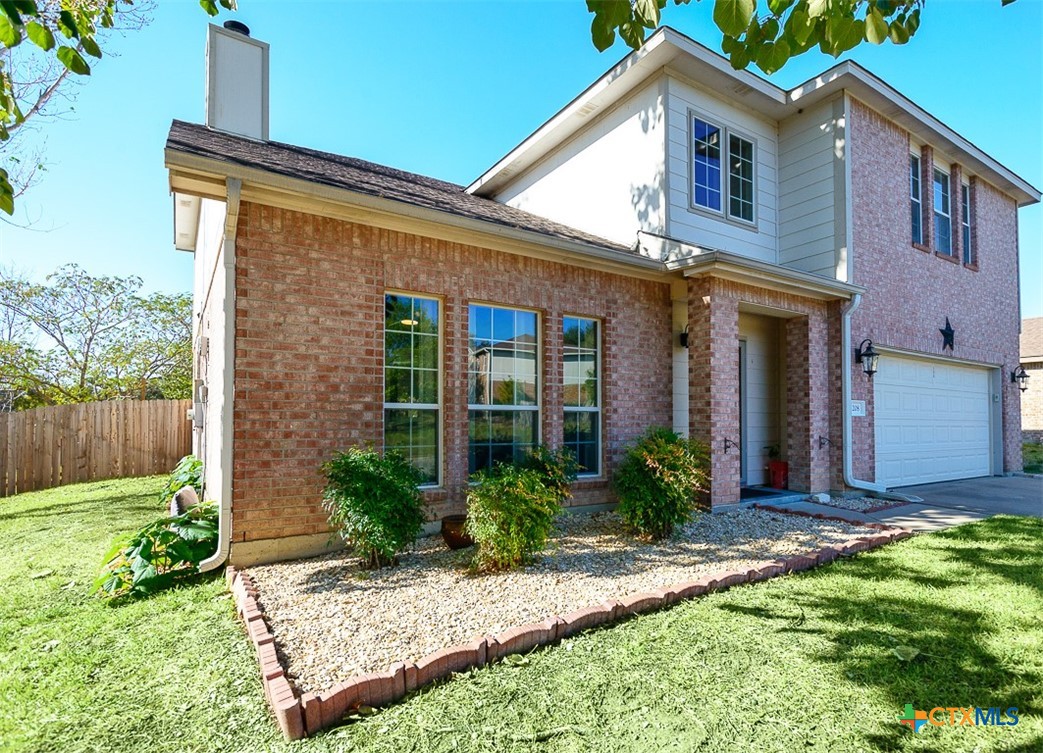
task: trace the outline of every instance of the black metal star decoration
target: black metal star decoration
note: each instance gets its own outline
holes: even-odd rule
[[[939,330],[943,337],[943,350],[946,348],[953,352],[954,348],[954,330],[951,326],[949,319],[946,316],[945,328]]]

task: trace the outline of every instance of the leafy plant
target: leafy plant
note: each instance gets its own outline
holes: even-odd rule
[[[556,493],[559,504],[564,504],[571,496],[571,483],[575,481],[579,469],[579,465],[572,451],[564,446],[554,451],[543,445],[539,445],[530,450],[521,461],[520,466],[538,472],[542,477],[546,485]]]
[[[182,515],[164,518],[149,524],[131,536],[118,540],[106,556],[100,573],[94,584],[94,590],[109,599],[127,595],[138,596],[148,595],[197,573],[199,562],[216,552],[218,535],[218,508],[214,502],[207,502],[192,507]]]
[[[323,504],[329,515],[329,521],[347,543],[373,568],[397,564],[397,553],[416,540],[424,521],[424,503],[418,487],[424,478],[423,473],[397,452],[390,451],[382,455],[372,448],[355,447],[337,455],[322,467],[328,483],[325,489]]]
[[[171,501],[176,493],[185,486],[190,486],[194,488],[198,497],[202,496],[203,463],[193,455],[185,455],[177,464],[169,476],[159,496],[160,502],[165,508],[169,508]]]
[[[764,448],[770,460],[780,460],[782,455],[780,445],[778,444],[773,444]]]
[[[618,511],[624,522],[653,539],[661,539],[670,535],[675,527],[688,521],[698,505],[698,494],[709,489],[709,451],[702,443],[686,439],[665,428],[651,428],[626,454],[616,470],[614,482],[619,498]]]
[[[560,500],[561,488],[534,468],[517,466],[510,464],[498,464],[491,470],[482,470],[471,478],[478,483],[468,492],[467,531],[477,544],[473,567],[480,571],[494,571],[514,568],[522,564],[542,549],[553,526],[554,519],[561,511]]]

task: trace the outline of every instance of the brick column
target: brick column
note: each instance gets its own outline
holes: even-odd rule
[[[711,487],[710,502],[714,507],[738,502],[740,497],[740,437],[738,331],[738,300],[720,293],[714,279],[691,279],[689,283],[689,399],[690,437],[708,443],[711,457]],[[730,446],[725,450],[726,439]]]
[[[830,490],[830,445],[821,440],[829,437],[830,376],[828,339],[829,329],[824,311],[818,311],[808,316],[789,319],[785,325],[786,344],[787,444],[786,453],[789,464],[789,487],[796,491],[815,493]]]
[[[929,146],[923,146],[921,150],[920,164],[921,174],[922,239],[923,245],[927,251],[935,249],[934,229],[933,178],[934,165],[933,158],[933,149]]]
[[[563,406],[563,320],[560,312],[545,311],[542,317],[543,329],[542,350],[544,361],[542,393],[543,397],[542,412],[542,424],[539,438],[541,443],[552,448],[560,448],[563,442],[563,423],[564,419]],[[615,338],[610,340],[606,334],[602,342],[616,342]]]
[[[962,169],[960,165],[954,163],[951,168],[950,175],[950,210],[952,242],[952,257],[962,264],[963,258],[963,241],[962,222],[963,218],[962,203]]]

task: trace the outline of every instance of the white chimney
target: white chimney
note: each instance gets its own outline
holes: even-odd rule
[[[215,25],[209,25],[206,55],[206,126],[256,139],[268,140],[269,134],[268,100],[269,80],[269,44],[250,38],[248,26],[236,21],[226,21],[223,28]]]

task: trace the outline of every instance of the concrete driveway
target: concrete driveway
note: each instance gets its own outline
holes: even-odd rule
[[[1043,517],[1043,478],[1014,476],[1010,477],[989,477],[906,487],[895,490],[903,494],[914,495],[923,499],[922,503],[910,504],[869,515],[874,520],[920,531],[937,530],[999,514],[1007,514]]]

